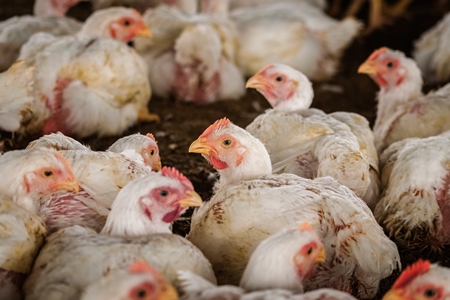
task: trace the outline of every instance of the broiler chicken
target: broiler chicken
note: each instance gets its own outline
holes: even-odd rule
[[[206,129],[202,135],[190,145],[189,151],[202,154],[219,173],[221,179],[216,183],[213,197],[200,208],[193,213],[190,231],[186,238],[198,247],[212,263],[220,284],[238,284],[252,251],[260,241],[284,228],[295,226],[306,221],[312,225],[320,237],[325,247],[327,258],[304,283],[306,290],[329,287],[354,293],[360,299],[371,298],[377,293],[379,280],[390,275],[400,264],[397,246],[384,234],[367,205],[349,189],[330,177],[323,177],[312,180],[303,178],[293,174],[271,174],[271,164],[269,154],[262,143],[245,130],[233,124],[227,119],[221,119]]]
[[[231,18],[236,22],[239,34],[240,45],[237,57],[238,64],[246,76],[251,76],[265,66],[271,63],[282,63],[299,70],[312,80],[327,80],[337,72],[340,58],[344,50],[351,42],[362,26],[360,22],[352,18],[339,21],[332,19],[321,10],[304,2],[280,2],[264,5],[259,5],[255,7],[236,9],[231,12]]]
[[[328,114],[316,109],[308,109],[312,103],[314,91],[308,78],[298,71],[288,66],[279,64],[270,64],[248,80],[246,86],[250,88],[255,88],[264,95],[273,108],[258,117],[245,129],[259,139],[264,145],[269,153],[272,164],[272,173],[292,173],[310,179],[325,176],[331,176],[354,191],[360,197],[373,209],[379,199],[378,157],[373,142],[373,134],[369,126],[369,122],[362,116],[355,113],[339,112]]]
[[[383,196],[373,212],[378,221],[395,241],[410,249],[418,249],[427,248],[438,249],[442,246],[450,243],[450,203],[447,195],[449,191],[450,165],[450,131],[440,135],[426,138],[409,138],[392,144],[381,154],[382,175],[384,187]]]
[[[435,264],[431,264],[428,260],[419,260],[404,270],[389,291],[384,295],[383,300],[408,300],[431,299],[448,299],[450,296],[449,284],[450,280],[450,269]]]
[[[43,244],[47,231],[43,222],[37,215],[27,210],[10,200],[6,200],[1,197],[0,202],[0,293],[2,299],[17,300],[22,299],[21,286],[26,276],[30,271],[35,258]]]
[[[132,7],[143,13],[148,9],[163,4],[176,7],[187,13],[192,14],[197,13],[198,5],[197,0],[90,0],[95,11],[96,10],[112,6],[125,6]]]
[[[0,72],[7,70],[14,62],[17,58],[21,47],[34,33],[41,32],[47,32],[56,36],[60,36],[74,34],[81,29],[82,24],[74,19],[67,17],[63,17],[66,11],[72,6],[79,2],[79,0],[60,0],[56,1],[50,0],[36,0],[34,8],[34,16],[29,15],[19,16],[15,16],[0,22]]]
[[[145,261],[151,265],[177,288],[177,270],[189,270],[215,283],[215,277],[209,262],[197,248],[184,238],[171,233],[170,226],[189,206],[198,206],[202,204],[201,198],[196,194],[190,181],[176,170],[164,167],[160,173],[152,172],[145,177],[131,182],[120,191],[113,205],[105,226],[100,235],[90,229],[77,226],[68,227],[58,231],[47,238],[47,242],[39,254],[32,271],[23,288],[28,300],[43,299],[59,299],[78,298],[85,287],[92,282],[98,280],[112,270],[124,268],[137,260]]]
[[[418,40],[414,44],[413,57],[421,71],[423,76],[427,82],[434,83],[445,83],[449,81],[450,77],[450,69],[449,65],[450,59],[450,54],[448,42],[450,35],[450,14],[446,14],[440,22],[422,34]]]
[[[244,80],[242,75],[235,63],[235,57],[237,49],[237,34],[231,21],[208,14],[200,14],[188,15],[178,9],[164,5],[146,12],[144,17],[148,25],[152,28],[154,35],[152,39],[144,41],[136,40],[136,48],[146,61],[149,68],[149,78],[155,94],[164,97],[171,95],[180,100],[201,103],[207,103],[219,100],[238,99],[245,93]]]
[[[135,262],[126,270],[119,269],[106,274],[106,276],[88,286],[84,291],[80,299],[81,300],[135,300],[139,299],[152,300],[178,300],[177,292],[171,284],[167,282],[161,274],[148,264],[144,262]]]
[[[422,79],[420,70],[412,59],[406,57],[402,52],[384,48],[380,48],[372,53],[368,59],[359,67],[358,72],[367,74],[381,87],[378,96],[377,115],[373,129],[376,147],[379,154],[392,143],[410,137],[426,137],[436,135],[450,129],[448,118],[450,111],[450,85],[445,86],[438,90],[424,95],[422,91]]]
[[[277,289],[269,289],[261,291],[247,292],[243,289],[236,286],[228,285],[217,286],[211,283],[199,276],[188,271],[179,271],[179,279],[182,285],[183,294],[181,298],[183,300],[213,300],[220,299],[253,300],[271,300],[275,299],[280,300],[355,300],[357,299],[347,293],[332,289],[320,289],[304,293],[295,293],[289,290]]]
[[[60,131],[65,134],[85,137],[94,134],[101,136],[119,134],[138,121],[155,121],[159,119],[157,115],[149,114],[147,105],[150,98],[150,87],[147,76],[147,71],[141,57],[131,48],[124,43],[132,40],[139,35],[149,35],[150,31],[136,11],[124,8],[112,8],[101,11],[97,11],[87,19],[81,30],[75,36],[52,38],[42,34],[34,35],[22,48],[20,57],[33,67],[32,76],[33,101],[45,104],[47,117],[43,123],[24,123],[22,112],[26,107],[12,107],[16,110],[4,112],[18,117],[13,123],[25,125],[7,129],[25,135],[30,128],[36,128],[45,134]],[[1,102],[7,101],[15,95],[0,96]],[[33,116],[39,112],[25,111]],[[40,120],[40,116],[33,117]]]

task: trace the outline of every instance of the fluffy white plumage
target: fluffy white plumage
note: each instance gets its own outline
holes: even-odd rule
[[[373,129],[375,145],[379,154],[392,143],[410,137],[426,137],[436,135],[450,129],[450,122],[448,122],[448,116],[450,112],[450,85],[446,85],[438,90],[431,92],[426,95],[422,94],[422,86],[423,82],[420,70],[412,59],[406,57],[402,52],[384,48],[380,48],[372,53],[370,57],[359,67],[358,72],[367,74],[381,87],[378,96],[377,115]]]
[[[446,14],[441,21],[425,32],[420,37],[414,44],[413,57],[427,82],[435,83],[438,82],[447,82],[450,78],[450,69],[448,66],[450,62],[450,53],[448,41],[450,37],[450,14]]]
[[[238,283],[250,255],[256,245],[266,237],[284,228],[297,225],[304,221],[308,222],[316,229],[324,244],[328,259],[305,283],[306,290],[324,287],[331,287],[347,291],[356,290],[358,298],[371,298],[377,293],[379,280],[390,275],[400,264],[398,251],[396,245],[388,239],[365,203],[346,187],[329,177],[317,178],[313,180],[307,179],[291,174],[283,174],[271,175],[270,158],[262,143],[244,130],[225,119],[221,119],[211,126],[195,141],[191,144],[190,152],[200,153],[218,170],[220,177],[214,194],[210,201],[193,213],[191,224],[191,230],[187,238],[203,251],[214,267],[219,283]]]
[[[35,0],[33,8],[33,15],[40,17],[50,17],[52,16],[63,17],[70,8],[75,5],[79,2],[83,0],[60,0],[56,1],[52,0]]]
[[[375,218],[397,242],[409,248],[418,247],[422,248],[429,247],[437,247],[450,243],[450,203],[447,197],[450,180],[450,150],[450,132],[426,138],[409,138],[392,144],[381,154],[382,175],[384,186],[383,196],[374,211]]]
[[[5,71],[11,66],[18,57],[21,46],[26,43],[33,34],[39,32],[47,32],[56,36],[60,36],[74,34],[79,31],[82,25],[81,23],[73,19],[66,17],[48,17],[46,18],[26,15],[24,16],[16,16],[0,22],[0,53],[2,58],[0,61],[0,71]]]
[[[181,298],[183,300],[208,300],[223,299],[256,300],[271,300],[275,299],[280,300],[356,300],[350,294],[332,289],[320,289],[305,293],[298,294],[288,290],[276,289],[271,289],[262,291],[248,292],[241,288],[229,285],[217,286],[194,274],[188,271],[179,271],[179,279],[181,282],[184,293]]]
[[[181,100],[202,103],[206,103],[220,100],[237,99],[245,93],[243,76],[235,64],[235,57],[237,49],[237,34],[232,22],[227,19],[205,14],[186,14],[176,8],[163,5],[147,11],[144,15],[147,24],[153,29],[154,37],[150,40],[141,42],[137,39],[136,48],[146,61],[149,68],[150,81],[155,94],[164,97],[172,95]]]
[[[261,70],[247,81],[246,87],[255,88],[264,95],[273,108],[258,116],[252,123],[247,126],[246,130],[261,141],[269,152],[274,174],[291,173],[310,179],[325,176],[331,176],[354,191],[360,197],[373,209],[379,198],[378,158],[373,139],[373,135],[368,122],[364,117],[356,113],[338,112],[327,114],[320,110],[309,108],[313,100],[314,93],[310,82],[304,74],[288,66],[280,64],[270,64]]]
[[[240,45],[237,57],[238,63],[246,76],[251,76],[259,70],[270,63],[283,63],[301,71],[312,80],[326,80],[335,74],[338,68],[340,58],[344,50],[350,43],[363,25],[357,20],[350,18],[340,21],[332,19],[320,9],[305,2],[297,2],[289,1],[232,10],[231,15],[232,19],[237,23],[238,30],[240,37]]]
[[[150,31],[144,23],[141,16],[134,10],[123,8],[111,8],[96,12],[89,17],[76,35],[56,38],[43,33],[35,35],[25,44],[19,57],[34,67],[32,76],[35,101],[44,103],[50,115],[40,129],[44,134],[60,131],[66,134],[85,137],[96,133],[101,136],[119,134],[138,121],[157,121],[159,116],[149,114],[147,108],[151,91],[147,76],[147,70],[141,57],[123,42],[128,42],[138,35],[149,35]],[[20,118],[17,122],[24,123]]]
[[[201,199],[194,191],[189,180],[175,170],[163,168],[161,173],[154,172],[141,179],[133,181],[123,188],[115,201],[101,235],[92,230],[78,226],[68,227],[60,230],[48,237],[46,244],[39,254],[33,269],[25,285],[25,293],[28,299],[65,299],[79,296],[83,288],[112,270],[125,267],[137,260],[145,261],[161,272],[168,281],[177,286],[176,271],[181,270],[189,270],[215,283],[215,277],[209,262],[198,249],[183,237],[169,233],[170,224],[189,206],[201,206]]]

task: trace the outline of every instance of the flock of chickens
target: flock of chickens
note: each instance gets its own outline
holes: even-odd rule
[[[383,299],[450,299],[450,270],[421,258],[409,266],[402,266],[398,246],[417,253],[425,251],[438,252],[450,243],[450,121],[450,84],[424,95],[422,91],[423,80],[443,84],[450,80],[450,52],[446,46],[450,21],[448,16],[416,40],[413,59],[396,49],[378,48],[361,64],[356,72],[370,76],[379,87],[376,121],[372,129],[364,115],[341,111],[330,113],[311,107],[315,96],[311,81],[327,81],[336,74],[345,49],[363,29],[363,23],[351,17],[336,21],[324,12],[327,2],[319,0],[247,1],[220,0],[153,0],[121,1],[92,0],[93,13],[83,23],[65,16],[68,9],[77,4],[77,0],[36,0],[33,16],[16,16],[0,23],[0,130],[11,133],[15,140],[32,140],[25,149],[7,151],[0,155],[0,168],[4,174],[0,184],[0,299],[115,299],[119,300],[224,299],[374,299],[380,291],[380,281],[396,273],[401,273]],[[201,199],[190,179],[173,167],[163,166],[157,142],[158,132],[123,135],[136,124],[165,121],[150,101],[152,95],[205,106],[220,100],[239,100],[248,88],[257,90],[271,106],[243,128],[233,123],[233,116],[224,116],[205,128],[185,151],[199,154],[217,171],[211,199]],[[115,142],[105,151],[95,151],[78,140],[91,136],[115,138]],[[190,207],[194,207],[186,237],[172,233],[174,224]]]

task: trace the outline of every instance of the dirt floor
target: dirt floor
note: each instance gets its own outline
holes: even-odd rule
[[[206,200],[210,198],[214,177],[214,171],[199,154],[188,154],[187,150],[190,144],[194,140],[212,123],[219,118],[226,117],[239,126],[245,127],[268,107],[268,103],[254,90],[249,90],[242,99],[205,105],[177,102],[171,99],[152,98],[149,107],[151,112],[159,114],[162,121],[157,124],[139,124],[129,129],[125,135],[137,132],[154,134],[158,142],[163,165],[175,167],[185,174],[193,183],[197,192]],[[362,114],[373,124],[376,113],[375,97],[378,88],[367,76],[356,73],[357,68],[370,54],[374,49],[384,46],[403,51],[409,56],[412,48],[412,42],[418,38],[420,34],[438,21],[447,10],[437,9],[431,5],[436,1],[422,1],[416,0],[408,11],[408,15],[370,34],[359,37],[348,49],[343,57],[340,70],[333,80],[323,83],[314,83],[315,97],[312,106],[328,112],[339,111],[349,111]],[[446,248],[441,254],[412,253],[406,249],[401,249],[402,265],[406,266],[421,257],[450,267],[450,248]],[[0,5],[0,21],[15,15],[31,13],[32,0],[16,0],[14,1],[3,1]],[[92,137],[82,141],[95,150],[104,150],[119,137],[101,138]],[[81,3],[70,10],[69,14],[82,20],[92,11],[89,3]],[[5,141],[5,149],[16,149],[24,147],[30,139],[19,141],[15,139],[10,143]],[[381,283],[380,295],[384,294],[399,274],[395,273]],[[185,234],[188,229],[188,220],[176,223],[175,232]],[[1,133],[0,139],[4,141],[12,137],[9,133]],[[359,17],[365,19],[368,10],[363,10]],[[425,85],[424,89],[428,90],[433,87]]]

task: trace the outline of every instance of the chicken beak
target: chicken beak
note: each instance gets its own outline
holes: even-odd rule
[[[266,83],[260,74],[256,74],[247,80],[245,87],[248,88],[253,88],[257,90],[266,88]]]
[[[74,179],[74,180],[67,181],[65,182],[61,182],[57,184],[56,183],[55,190],[65,190],[76,193],[79,192],[79,186],[78,182]]]
[[[315,263],[324,263],[326,260],[326,255],[325,248],[322,246],[320,250],[319,255],[317,257],[315,261]]]
[[[399,290],[394,290],[390,289],[383,297],[382,300],[402,300],[403,298]]]
[[[179,298],[179,297],[175,289],[172,285],[168,284],[166,284],[160,288],[163,290],[159,293],[155,299],[158,300],[178,300]]]
[[[377,73],[377,69],[376,64],[374,61],[368,60],[361,64],[358,69],[358,73],[367,74],[375,74]]]
[[[162,166],[162,164],[160,160],[154,164],[153,169],[157,172],[159,172],[161,170]]]
[[[188,151],[191,153],[196,153],[208,155],[212,154],[216,154],[216,152],[213,148],[206,144],[206,139],[204,138],[200,138],[196,140],[190,145],[190,146]]]
[[[136,36],[145,37],[149,38],[153,36],[152,32],[148,26],[144,23],[143,22],[142,27],[140,27],[136,32]]]
[[[178,203],[182,208],[193,207],[201,207],[203,204],[203,202],[201,198],[195,191],[191,190],[186,192],[186,198],[181,199]]]

